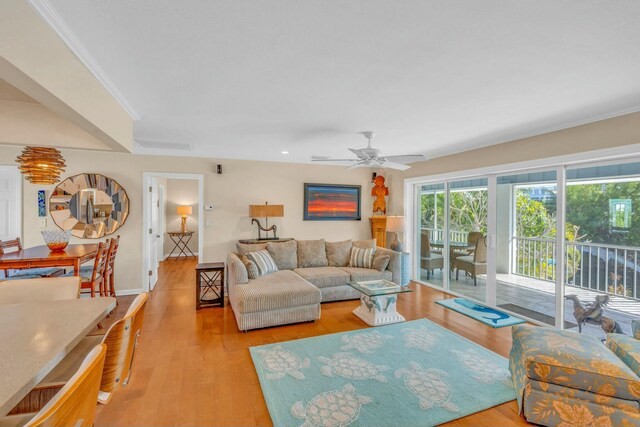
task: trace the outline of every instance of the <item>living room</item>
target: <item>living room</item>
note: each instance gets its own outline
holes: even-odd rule
[[[58,362],[79,342],[103,336],[108,361],[111,331],[133,319],[144,319],[136,351],[129,353],[126,385],[118,384],[83,415],[99,425],[430,425],[450,422],[457,425],[573,425],[640,424],[638,365],[625,366],[614,347],[637,333],[640,243],[636,236],[636,182],[640,182],[639,7],[632,2],[576,4],[429,2],[195,2],[118,3],[68,0],[8,0],[0,5],[0,177],[3,205],[0,240],[6,244],[19,237],[19,254],[44,247],[46,231],[65,235],[70,248],[83,248],[84,256],[41,254],[16,267],[15,255],[0,254],[0,302],[4,286],[9,298],[59,278],[35,274],[35,267],[52,268],[68,282],[80,277],[79,303],[100,303],[100,319],[93,317],[52,357]],[[584,351],[563,356],[609,361],[631,378],[627,383],[589,375],[579,385],[522,371],[531,342],[546,336]],[[17,170],[26,147],[58,150],[64,164],[54,181],[31,181]],[[158,201],[151,178],[193,181],[192,197],[171,201],[169,229],[156,225]],[[306,186],[330,185],[334,211],[337,191],[357,191],[348,215],[330,219],[314,217],[309,202],[319,195]],[[14,389],[2,386],[3,417],[39,389],[55,364],[43,366]],[[184,238],[197,232],[187,253],[163,259],[173,247],[169,234]],[[114,203],[105,209],[93,187],[80,188],[81,181],[100,185]],[[386,351],[362,352],[358,332]],[[263,268],[255,252],[266,252],[278,271]],[[540,224],[525,228],[526,207],[534,209]],[[472,351],[484,365],[453,357],[461,351]],[[542,348],[540,357],[561,358],[556,348]],[[32,421],[43,416],[42,405],[28,407]],[[40,334],[59,346],[63,339],[48,330]],[[13,348],[6,354],[17,362],[28,353]],[[97,274],[99,254],[104,252],[104,278]],[[358,284],[389,287],[372,294]],[[383,217],[387,228],[377,233],[372,225]],[[45,400],[63,406],[62,392]],[[8,323],[0,328],[3,337],[14,333]],[[222,307],[201,296],[213,292]],[[463,377],[464,369],[480,369],[476,376]],[[193,288],[212,285],[198,298]],[[84,207],[73,208],[75,190]],[[21,369],[8,363],[4,376]],[[263,216],[265,203],[277,212]]]

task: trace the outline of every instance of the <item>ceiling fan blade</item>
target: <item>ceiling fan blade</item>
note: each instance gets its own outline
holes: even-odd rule
[[[371,157],[367,154],[362,151],[364,150],[358,149],[348,148],[349,150],[355,154],[361,159],[365,160],[370,158]]]
[[[392,162],[386,161],[388,162],[382,162],[380,166],[380,167],[403,171],[411,168],[410,167],[410,166],[398,163]]]
[[[312,158],[311,161],[317,161],[336,162],[343,162],[341,161],[353,162],[360,161],[360,159],[342,159],[324,158]]]
[[[426,157],[422,155],[398,155],[394,156],[385,156],[385,158],[389,161],[395,162],[398,163],[407,164],[415,162],[422,161],[426,160]]]
[[[358,168],[367,167],[369,166],[361,162],[358,163],[354,164],[346,168],[346,170],[350,170]]]

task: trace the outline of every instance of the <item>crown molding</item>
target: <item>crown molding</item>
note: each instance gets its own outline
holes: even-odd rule
[[[128,114],[134,120],[138,120],[141,118],[103,70],[81,42],[60,16],[48,0],[27,0],[30,4],[58,35],[64,42],[67,46],[86,67]]]

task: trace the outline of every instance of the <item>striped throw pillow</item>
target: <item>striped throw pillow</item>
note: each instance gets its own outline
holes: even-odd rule
[[[350,261],[349,266],[352,267],[368,268],[372,268],[373,259],[375,252],[375,248],[368,248],[368,249],[353,247],[351,251]]]
[[[247,254],[248,259],[255,263],[261,276],[270,273],[277,272],[278,270],[274,260],[271,256],[267,250],[258,250],[260,251],[251,252]]]

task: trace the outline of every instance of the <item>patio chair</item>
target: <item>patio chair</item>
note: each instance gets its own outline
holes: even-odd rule
[[[486,274],[487,262],[487,240],[486,236],[483,236],[477,240],[473,254],[461,256],[455,258],[456,280],[459,280],[459,274],[460,270],[464,271],[472,277],[474,281],[474,286],[477,286],[477,275],[482,274]]]
[[[427,270],[427,279],[428,281],[434,269],[443,269],[444,263],[444,259],[442,255],[434,253],[431,250],[430,239],[428,231],[422,231],[421,236],[421,268]]]
[[[462,256],[471,255],[475,249],[476,242],[483,237],[483,233],[478,231],[473,231],[468,233],[467,242],[470,249],[460,249],[452,251],[453,258],[457,258],[458,256]]]
[[[46,268],[14,269],[4,269],[4,278],[1,280],[14,280],[27,279],[41,277],[58,277],[64,274],[64,269],[55,267],[44,267]],[[0,256],[6,253],[22,251],[23,247],[20,239],[18,236],[16,239],[10,240],[0,241]]]

